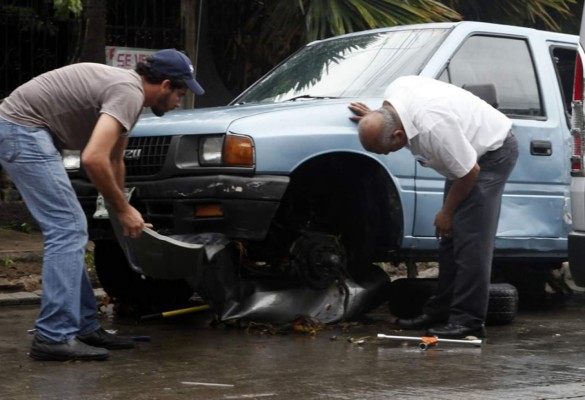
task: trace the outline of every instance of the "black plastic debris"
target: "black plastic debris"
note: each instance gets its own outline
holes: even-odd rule
[[[223,235],[214,233],[197,235],[181,235],[165,236],[145,227],[140,238],[134,239],[123,236],[119,223],[114,216],[111,221],[120,244],[133,270],[146,276],[161,279],[186,279],[195,292],[205,300],[217,314],[221,322],[235,319],[279,323],[290,323],[301,315],[326,323],[331,323],[357,319],[381,304],[387,299],[390,282],[388,275],[379,267],[372,265],[365,265],[358,282],[347,275],[344,267],[345,259],[335,254],[325,239],[308,236],[291,248],[291,258],[294,262],[294,269],[302,268],[303,262],[308,268],[300,279],[291,279],[290,275],[274,276],[248,276],[242,273],[237,247]],[[298,251],[302,248],[309,251]]]

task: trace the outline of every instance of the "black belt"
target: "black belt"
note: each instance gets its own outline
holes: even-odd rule
[[[501,149],[508,141],[514,137],[512,130],[510,130],[507,135],[504,141],[500,147],[496,149],[486,152],[485,154],[480,157],[479,157],[478,161],[488,154],[495,152]]]

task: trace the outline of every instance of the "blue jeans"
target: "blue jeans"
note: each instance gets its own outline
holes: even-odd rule
[[[47,341],[54,342],[64,342],[80,334],[91,333],[100,327],[96,317],[97,307],[93,289],[85,268],[85,250],[88,239],[86,217],[77,199],[62,162],[61,155],[54,145],[51,134],[47,129],[17,125],[0,118],[0,163],[12,180],[26,204],[29,210],[38,223],[44,236],[44,252],[42,278],[42,296],[40,313],[36,323],[37,334]]]

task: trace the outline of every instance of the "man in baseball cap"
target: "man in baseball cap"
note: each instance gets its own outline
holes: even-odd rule
[[[194,68],[189,58],[181,52],[180,52],[175,49],[165,49],[157,52],[147,58],[147,61],[150,65],[152,69],[165,76],[183,80],[190,90],[197,95],[203,95],[205,92],[199,83],[194,79]]]
[[[45,241],[41,307],[35,325],[36,331],[29,354],[33,359],[45,361],[103,360],[109,357],[109,350],[129,349],[135,347],[132,338],[115,335],[100,328],[95,297],[85,266],[85,251],[88,239],[87,219],[65,170],[59,149],[79,150],[84,170],[94,186],[103,196],[120,222],[125,236],[138,237],[147,224],[139,211],[130,204],[124,194],[124,155],[130,132],[142,113],[144,107],[149,107],[157,117],[178,108],[188,89],[201,96],[205,90],[194,80],[192,63],[185,55],[174,49],[165,49],[152,55],[131,70],[95,63],[77,63],[49,71],[19,86],[0,104],[0,164],[10,177],[43,232]]]

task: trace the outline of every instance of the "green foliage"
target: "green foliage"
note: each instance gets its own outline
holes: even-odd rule
[[[381,27],[415,23],[460,20],[460,15],[437,0],[269,0],[262,1],[215,0],[210,8],[209,20],[215,21],[212,29],[218,39],[225,42],[217,45],[216,49],[223,49],[223,53],[216,54],[217,63],[221,75],[228,87],[233,88],[236,95],[304,44],[317,39],[322,39],[345,33]],[[233,32],[226,40],[226,32]]]
[[[5,267],[9,267],[13,265],[14,263],[15,262],[11,259],[7,257],[2,259],[2,262]]]
[[[277,30],[294,30],[297,25],[304,27],[299,33],[306,42],[352,32],[383,27],[426,22],[442,22],[462,19],[459,14],[439,1],[433,0],[413,0],[409,1],[399,0],[300,0],[296,1],[286,0],[274,0],[266,2],[269,17],[264,29],[264,40]]]
[[[11,19],[20,21],[20,28],[22,32],[42,32],[49,35],[53,35],[57,33],[58,29],[52,22],[45,19],[40,18],[36,10],[30,7],[17,6],[11,5],[6,5],[4,6],[0,6],[0,13],[1,13],[7,16]]]
[[[365,0],[215,0],[209,6],[209,20],[214,22],[212,32],[218,40],[216,50],[224,52],[215,54],[216,64],[225,83],[236,95],[307,42],[346,33],[389,26],[433,22],[471,20],[531,27],[558,31],[575,32],[583,4],[574,0]],[[226,31],[231,33],[226,39]]]
[[[40,24],[39,26],[30,26],[30,28],[37,30],[45,30],[48,28],[41,25],[46,24],[45,19],[40,18],[36,9],[31,7],[16,5],[0,5],[0,11],[6,15],[15,18],[26,21],[31,21],[31,23]],[[69,18],[71,13],[76,18],[81,16],[83,9],[82,0],[53,0],[53,4],[55,11],[55,16],[60,19],[65,20]]]
[[[89,251],[86,251],[84,257],[84,259],[85,263],[88,268],[93,268],[95,265],[93,252]]]
[[[573,10],[577,8],[577,0],[571,0],[490,0],[492,1],[478,0],[473,1],[467,0],[441,0],[445,5],[456,10],[463,15],[465,20],[470,20],[515,25],[532,27],[556,31],[563,31],[563,26],[574,25],[574,20],[578,19],[580,15],[573,15]]]
[[[4,228],[20,232],[26,233],[30,233],[33,231],[33,227],[29,224],[25,222],[21,222],[23,223],[12,223],[1,228]]]
[[[31,7],[19,5],[0,5],[0,12],[12,19],[20,21],[20,29],[24,32],[28,31],[35,32],[40,32],[51,35],[55,35],[58,31],[58,28],[54,22],[46,18],[42,18],[39,14],[38,9]],[[83,10],[82,0],[53,0],[53,4],[55,12],[55,18],[65,20],[69,19],[71,14],[76,18],[80,17]]]
[[[76,17],[80,16],[83,9],[82,0],[54,0],[54,4],[55,12],[56,17],[63,19],[68,19],[70,12]]]

